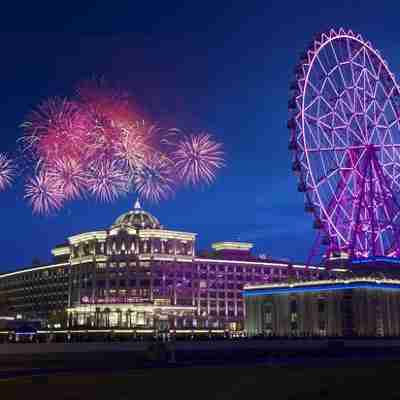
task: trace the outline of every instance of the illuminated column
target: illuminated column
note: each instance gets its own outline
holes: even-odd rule
[[[160,250],[162,254],[165,254],[165,239],[162,238],[161,240],[161,244],[160,247],[161,245],[161,250]]]
[[[117,314],[117,327],[122,327],[122,311],[119,309],[116,310]]]
[[[134,254],[136,253],[135,239],[133,239],[131,245],[131,253]]]
[[[126,321],[125,325],[127,328],[131,328],[131,310],[127,310],[125,314]]]

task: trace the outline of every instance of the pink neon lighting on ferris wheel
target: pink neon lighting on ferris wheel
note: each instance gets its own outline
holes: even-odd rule
[[[306,210],[314,214],[314,226],[321,231],[328,246],[328,252],[345,251],[352,257],[365,257],[378,255],[391,256],[400,255],[400,241],[399,226],[400,210],[399,203],[400,181],[400,91],[393,74],[377,50],[360,35],[341,29],[320,34],[301,57],[300,62],[295,70],[296,80],[291,86],[292,95],[289,101],[290,118],[288,124],[291,134],[289,147],[293,152],[293,171],[299,175],[299,190],[305,194]]]

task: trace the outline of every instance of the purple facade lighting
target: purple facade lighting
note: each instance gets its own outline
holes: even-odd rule
[[[305,197],[306,210],[314,215],[314,228],[318,229],[317,239],[310,256],[309,264],[322,245],[327,246],[326,256],[344,252],[351,258],[382,256],[396,257],[400,255],[400,240],[399,227],[400,209],[399,205],[400,177],[400,91],[393,75],[379,52],[358,34],[341,29],[320,34],[304,54],[295,70],[296,81],[290,86],[289,112],[290,116],[288,124],[290,135],[289,147],[293,155],[293,171],[298,175],[299,186]]]

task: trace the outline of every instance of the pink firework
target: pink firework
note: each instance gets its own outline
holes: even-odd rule
[[[76,102],[58,98],[54,98],[43,102],[36,110],[32,112],[27,121],[22,125],[25,132],[23,139],[23,151],[32,153],[35,159],[46,162],[51,162],[56,159],[61,157],[76,158],[84,158],[89,144],[89,139],[88,132],[92,131],[91,121],[87,113],[82,110]]]
[[[29,179],[25,187],[25,197],[32,206],[34,213],[41,214],[49,214],[54,211],[60,209],[63,203],[64,198],[59,186],[59,182],[44,171],[40,171],[37,175]]]
[[[216,170],[222,167],[224,163],[222,148],[223,145],[213,140],[210,134],[206,133],[199,133],[201,134],[188,136],[177,144],[177,150],[172,154],[176,165],[176,170],[179,177],[187,184],[195,185],[204,182],[210,184],[215,178]]]
[[[0,154],[0,190],[3,190],[9,186],[10,186],[14,178],[16,171],[15,166],[12,160],[8,158],[5,154]]]
[[[83,166],[77,161],[73,159],[63,158],[55,161],[48,169],[49,176],[51,176],[57,183],[64,197],[69,200],[80,198],[87,187],[87,182],[88,176]]]
[[[116,146],[115,154],[117,159],[119,159],[128,170],[133,171],[141,167],[144,161],[148,156],[152,149],[148,143],[148,137],[146,134],[146,132],[140,129],[131,127],[133,128],[122,130],[121,137]]]
[[[105,120],[111,126],[118,129],[131,127],[139,119],[139,113],[131,97],[127,91],[110,86],[102,79],[94,79],[82,82],[78,85],[77,92],[79,100],[84,108],[91,114],[95,122],[100,125],[106,125]]]
[[[33,165],[33,177],[27,182],[25,195],[36,213],[48,213],[61,207],[65,200],[79,199],[88,194],[104,202],[112,201],[131,190],[135,190],[144,198],[157,202],[172,195],[180,180],[194,185],[202,181],[211,182],[215,176],[215,171],[223,165],[221,145],[212,140],[207,133],[185,137],[177,128],[167,129],[156,124],[145,125],[143,118],[144,114],[126,91],[109,86],[104,80],[90,80],[79,84],[76,97],[72,100],[56,98],[45,101],[34,110],[23,125],[24,135],[21,140],[24,155]],[[3,177],[4,186],[8,181]],[[0,190],[2,186],[0,174]]]
[[[137,191],[141,197],[151,201],[156,202],[169,197],[173,194],[174,181],[172,177],[173,175],[173,164],[171,160],[159,153],[152,153],[145,161],[143,168],[136,172],[133,179]]]
[[[129,175],[122,169],[120,167],[116,161],[111,160],[101,160],[93,164],[89,172],[89,176],[87,182],[89,192],[102,202],[110,202],[116,200],[121,194],[125,194],[129,188]]]

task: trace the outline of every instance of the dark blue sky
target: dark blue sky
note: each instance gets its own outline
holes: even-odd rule
[[[264,1],[213,1],[105,2],[89,7],[76,7],[54,1],[51,9],[35,1],[30,10],[21,3],[13,9],[3,9],[0,23],[2,31],[0,66],[0,151],[16,152],[15,142],[20,133],[18,126],[29,110],[46,97],[71,95],[75,82],[97,75],[104,75],[109,81],[121,84],[132,92],[139,102],[155,119],[176,121],[178,127],[200,127],[213,133],[226,145],[227,165],[214,185],[205,189],[179,191],[173,199],[157,205],[144,204],[166,227],[199,233],[199,248],[207,247],[212,241],[237,239],[254,241],[258,250],[274,256],[305,260],[314,237],[310,216],[304,213],[303,199],[296,189],[296,180],[291,173],[290,155],[287,149],[288,133],[286,128],[288,89],[299,54],[307,47],[316,32],[342,26],[351,28],[360,33],[378,47],[395,73],[400,72],[398,7],[395,1],[268,2]],[[117,216],[131,207],[135,199],[134,195],[106,205],[90,201],[78,201],[67,206],[58,215],[46,218],[34,216],[23,200],[22,184],[18,184],[1,194],[0,271],[28,265],[35,256],[44,261],[49,259],[50,249],[71,234],[108,227]]]

